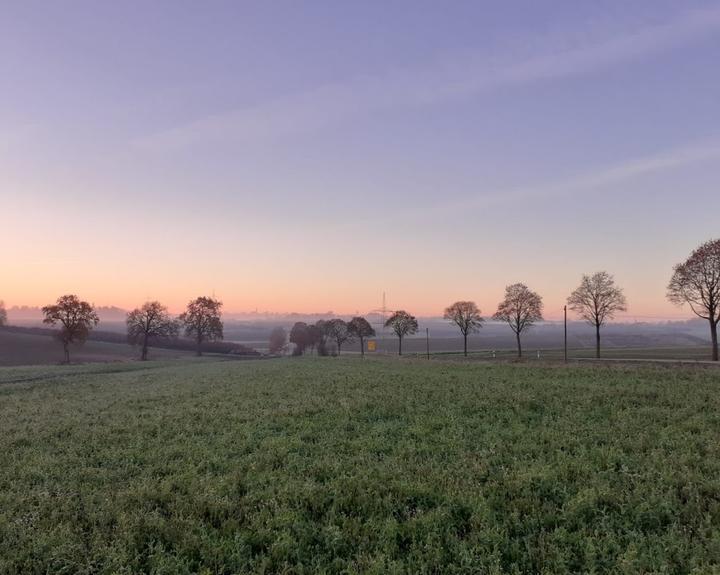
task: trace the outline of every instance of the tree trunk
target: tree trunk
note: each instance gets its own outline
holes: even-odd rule
[[[141,357],[141,361],[145,361],[147,360],[148,348],[148,336],[146,333],[144,336]]]
[[[65,365],[70,363],[69,344],[68,342],[64,341],[63,340],[64,357],[64,361]]]
[[[522,356],[522,349],[521,344],[520,333],[518,332],[517,331],[516,336],[518,351],[518,358],[521,358]]]
[[[464,338],[464,356],[467,357],[467,333],[465,333],[463,334]]]
[[[341,342],[339,341],[337,342],[338,352],[338,356],[340,356],[341,352]]]
[[[711,321],[710,324],[711,333],[712,349],[712,361],[718,361],[718,343],[717,326],[717,322]]]
[[[596,358],[600,358],[601,357],[600,350],[600,325],[596,323]]]
[[[361,335],[360,340],[361,354],[361,358],[365,359],[364,358],[364,339]]]
[[[197,340],[197,356],[202,356],[202,347],[201,349],[202,341],[202,336],[199,334],[198,333]]]
[[[402,355],[402,336],[399,336],[399,355]]]

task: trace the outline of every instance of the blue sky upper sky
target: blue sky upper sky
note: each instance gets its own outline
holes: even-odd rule
[[[524,281],[545,296],[548,315],[556,315],[581,274],[607,268],[627,290],[630,318],[687,316],[664,300],[670,268],[702,241],[717,236],[720,177],[720,2],[657,2],[641,2],[95,2],[0,2],[0,188],[4,218],[0,239],[8,247],[0,297],[11,303],[41,304],[68,290],[101,304],[133,305],[151,296],[178,308],[191,297],[214,290],[230,309],[367,311],[388,291],[390,305],[433,314],[455,299],[474,299],[490,314],[508,283]]]

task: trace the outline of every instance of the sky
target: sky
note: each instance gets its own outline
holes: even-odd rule
[[[257,2],[0,0],[0,243],[3,247],[0,296],[9,305],[44,305],[69,292],[97,304],[131,308],[155,298],[179,312],[192,297],[215,294],[229,311],[365,313],[380,306],[385,291],[388,307],[432,316],[457,299],[475,300],[487,316],[494,312],[506,285],[521,281],[544,296],[546,318],[560,318],[565,300],[584,274],[607,269],[625,291],[629,310],[619,318],[629,321],[691,317],[688,309],[669,304],[664,293],[673,267],[703,241],[720,236],[720,1],[479,1]]]

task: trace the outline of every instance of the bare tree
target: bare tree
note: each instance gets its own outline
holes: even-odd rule
[[[720,240],[711,240],[696,248],[684,263],[675,266],[673,275],[668,286],[667,294],[670,301],[678,305],[687,303],[694,314],[709,321],[712,345],[712,361],[718,361],[718,342],[717,327],[720,320]]]
[[[324,329],[326,334],[337,346],[338,355],[340,355],[342,345],[347,342],[351,342],[353,338],[352,334],[348,331],[348,324],[343,320],[339,318],[334,318],[324,322]]]
[[[580,286],[567,298],[568,307],[596,328],[596,357],[600,358],[600,328],[608,319],[612,319],[617,311],[627,311],[627,302],[622,289],[616,286],[612,275],[604,271],[595,273],[591,276],[583,275]]]
[[[221,312],[222,302],[210,297],[199,297],[189,302],[186,311],[180,315],[179,320],[184,327],[185,335],[195,340],[197,345],[197,356],[202,355],[202,345],[204,341],[214,341],[223,339],[223,324],[221,320]]]
[[[5,326],[7,322],[7,312],[5,306],[4,301],[0,300],[0,327]]]
[[[399,310],[392,314],[385,323],[385,327],[390,327],[399,338],[399,355],[402,355],[402,342],[404,337],[408,335],[412,335],[416,333],[418,329],[418,323],[415,317],[403,310]]]
[[[151,340],[157,338],[166,338],[177,337],[179,330],[179,323],[169,315],[167,308],[157,301],[152,301],[144,304],[141,308],[137,308],[128,313],[126,320],[128,340],[132,345],[141,345],[141,361],[147,361],[148,347]]]
[[[41,312],[45,315],[43,323],[54,326],[60,324],[60,329],[57,336],[63,346],[65,363],[70,363],[69,344],[74,343],[84,343],[90,332],[99,322],[99,318],[91,304],[81,300],[75,295],[65,295],[58,298],[56,304],[43,307]]]
[[[521,335],[524,330],[530,327],[536,322],[543,320],[542,311],[543,305],[541,296],[531,290],[523,283],[517,283],[506,287],[505,299],[499,303],[497,311],[493,316],[495,320],[507,322],[517,337],[518,357],[522,357]]]
[[[475,302],[469,301],[458,301],[444,309],[444,319],[448,320],[459,327],[464,339],[464,355],[467,356],[467,339],[469,334],[477,332],[482,326],[484,320],[478,307]]]
[[[351,335],[359,339],[361,351],[361,355],[364,359],[364,350],[365,352],[364,344],[365,338],[375,336],[375,331],[368,321],[364,317],[356,316],[348,323],[348,330]]]
[[[285,329],[280,326],[276,326],[272,331],[270,335],[269,342],[269,352],[272,354],[277,354],[281,352],[285,346],[287,341],[287,334]]]

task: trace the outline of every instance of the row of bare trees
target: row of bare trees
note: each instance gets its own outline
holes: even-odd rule
[[[188,303],[186,311],[176,318],[169,313],[167,307],[157,301],[148,302],[128,313],[126,320],[128,342],[141,348],[141,359],[146,360],[148,356],[148,348],[153,341],[177,337],[182,329],[185,336],[193,339],[196,343],[198,356],[202,354],[203,342],[223,340],[223,324],[221,318],[222,302],[210,297],[199,297]],[[99,318],[93,306],[74,295],[63,295],[55,303],[42,308],[45,324],[58,327],[57,336],[63,347],[65,363],[70,363],[70,345],[85,342],[91,331],[99,322]]]
[[[617,312],[626,310],[626,301],[621,289],[615,285],[613,277],[606,272],[599,272],[589,276],[583,276],[580,286],[568,298],[569,307],[596,328],[596,355],[600,357],[600,327]],[[507,286],[504,299],[498,305],[491,319],[507,323],[516,336],[518,356],[522,356],[521,334],[542,319],[543,302],[541,296],[521,282]],[[479,331],[485,321],[477,304],[472,301],[458,301],[445,308],[443,317],[458,327],[463,337],[463,352],[466,357],[468,353],[468,336]],[[405,310],[400,310],[393,313],[385,322],[385,326],[391,329],[398,338],[398,352],[401,356],[404,337],[417,333],[418,327],[417,319]]]
[[[344,345],[359,341],[362,355],[364,356],[366,339],[376,335],[375,329],[371,325],[364,317],[355,316],[348,323],[339,318],[318,321],[314,324],[308,324],[304,322],[297,322],[293,325],[288,338],[290,343],[294,344],[293,354],[302,355],[307,351],[313,352],[317,351],[318,355],[329,355],[331,343],[333,354],[340,354]],[[385,326],[391,329],[399,339],[399,352],[402,356],[402,343],[405,336],[416,334],[418,327],[418,323],[415,317],[404,311],[400,310],[393,313],[385,322]],[[286,336],[283,328],[275,328],[271,334],[270,341],[270,353],[276,353],[282,350],[286,341]]]
[[[600,327],[617,312],[626,310],[626,301],[621,289],[615,285],[613,277],[605,271],[589,275],[584,275],[580,284],[567,299],[568,306],[580,316],[596,328],[596,356],[600,357]],[[499,303],[492,319],[507,323],[514,333],[516,338],[518,357],[522,357],[522,334],[537,322],[543,320],[543,304],[542,297],[522,283],[517,283],[506,287],[504,299]],[[485,321],[478,306],[473,301],[457,301],[445,309],[444,318],[458,326],[464,339],[464,353],[467,357],[467,339],[469,334],[477,332]]]
[[[199,297],[189,302],[185,312],[174,319],[165,306],[156,301],[149,302],[127,314],[127,340],[141,348],[141,359],[147,359],[149,345],[155,339],[176,337],[181,331],[196,342],[198,356],[202,353],[203,342],[223,340],[222,302],[210,297]],[[667,290],[668,299],[678,305],[688,304],[693,313],[709,322],[712,346],[712,360],[718,361],[718,344],[717,327],[720,322],[720,240],[711,240],[701,245],[682,263],[675,266]],[[602,271],[591,275],[584,275],[580,284],[567,299],[567,306],[596,329],[596,356],[600,357],[600,328],[618,312],[627,310],[626,298],[609,273]],[[358,316],[347,322],[337,318],[319,321],[311,325],[299,321],[293,326],[289,338],[299,354],[317,349],[319,353],[327,353],[327,343],[331,341],[339,353],[344,345],[359,338],[363,352],[365,339],[375,335],[375,331],[365,318]],[[86,341],[90,331],[100,322],[93,306],[74,295],[63,295],[53,304],[42,308],[45,324],[59,327],[57,336],[63,346],[65,362],[70,360],[69,345]],[[503,301],[499,303],[492,319],[506,322],[515,334],[519,357],[522,353],[521,334],[542,319],[543,299],[523,283],[507,286]],[[477,305],[471,301],[457,301],[445,309],[443,317],[459,327],[464,340],[464,352],[467,356],[467,337],[482,327],[484,320]],[[384,324],[398,336],[400,355],[404,337],[417,333],[418,323],[416,318],[403,309],[393,313]],[[285,345],[286,334],[275,331],[271,339],[271,352]],[[0,326],[6,324],[7,312],[0,301]]]
[[[709,322],[713,362],[718,360],[718,338],[717,329],[720,322],[720,240],[711,240],[701,245],[682,263],[676,265],[667,288],[667,298],[677,305],[687,304],[695,315]],[[613,276],[604,271],[583,276],[580,284],[567,299],[567,307],[595,328],[596,342],[596,358],[601,356],[601,327],[618,312],[627,311],[627,301],[621,288],[616,285]],[[542,298],[522,283],[507,286],[504,300],[499,305],[492,319],[507,322],[515,333],[517,341],[518,355],[522,356],[521,333],[542,318]],[[484,321],[476,304],[470,301],[459,301],[446,308],[444,317],[459,327],[464,339],[464,352],[467,356],[467,338],[469,334],[477,331]]]
[[[717,328],[720,321],[720,240],[710,240],[693,251],[686,261],[675,266],[667,290],[668,299],[678,305],[688,304],[695,315],[709,321],[713,361],[718,361],[718,341]],[[583,275],[580,284],[567,299],[567,307],[595,328],[596,358],[601,356],[601,327],[618,313],[627,310],[627,301],[622,289],[616,284],[612,275],[603,270],[590,275]],[[498,305],[491,319],[508,323],[515,335],[517,344],[518,356],[522,356],[522,334],[537,322],[543,320],[543,298],[521,282],[507,286],[504,299]],[[467,356],[467,340],[469,335],[478,331],[485,321],[475,301],[457,301],[444,309],[444,318],[459,328],[464,340],[463,352]],[[403,309],[394,313],[385,323],[398,337],[400,356],[404,337],[417,333],[418,325],[417,319]],[[343,324],[342,320],[330,320]],[[338,340],[338,352],[341,346]]]
[[[202,344],[208,341],[223,340],[223,324],[221,318],[222,302],[210,297],[201,296],[189,302],[185,311],[177,318],[173,318],[166,307],[157,301],[148,302],[128,313],[126,321],[128,338],[130,343],[141,347],[141,359],[146,360],[150,343],[154,340],[170,339],[178,336],[181,329],[186,337],[193,339],[196,344],[197,355],[202,355]]]
[[[713,361],[719,361],[717,328],[720,321],[720,238],[705,242],[695,249],[685,261],[674,266],[673,273],[667,288],[667,298],[673,303],[680,306],[687,304],[696,316],[708,321],[711,335],[711,356]],[[612,276],[603,271],[590,276],[584,276],[580,286],[568,297],[568,306],[596,328],[596,356],[600,357],[600,327],[618,311],[626,311],[627,305],[622,290],[615,285]]]
[[[568,298],[569,307],[596,328],[596,355],[600,357],[600,327],[617,312],[626,310],[626,301],[621,289],[615,286],[613,277],[606,272],[599,272],[589,276],[583,276],[580,286]],[[359,338],[362,355],[365,349],[364,339],[375,335],[375,331],[364,317],[354,317],[349,323],[337,318],[319,321],[310,325],[303,322],[296,322],[289,333],[289,341],[294,344],[294,353],[301,356],[308,349],[323,355],[327,355],[327,340],[332,341],[339,354],[343,345]],[[503,301],[499,303],[492,319],[508,323],[516,337],[518,356],[522,356],[521,334],[542,319],[543,302],[541,296],[522,283],[517,283],[507,287]],[[463,352],[466,357],[468,353],[468,336],[479,331],[485,321],[476,303],[472,301],[457,301],[444,309],[444,318],[459,328],[463,338]],[[398,338],[398,354],[402,355],[404,338],[418,332],[417,318],[404,310],[397,310],[385,322],[385,327],[390,328]],[[283,328],[275,328],[270,337],[270,352],[276,353],[282,350],[288,338]]]
[[[524,284],[517,283],[507,287],[504,300],[500,302],[493,316],[493,320],[506,322],[515,334],[519,357],[522,356],[521,334],[535,323],[543,319],[542,313],[543,305],[542,298]],[[467,340],[469,335],[478,331],[482,326],[484,319],[476,303],[471,301],[458,301],[447,307],[444,312],[444,318],[459,327],[464,341],[464,355],[467,356]]]
[[[596,353],[600,355],[600,326],[617,311],[626,309],[624,297],[621,290],[615,286],[613,278],[604,271],[590,276],[583,276],[581,284],[567,300],[571,308],[596,327],[597,344]],[[312,326],[298,321],[290,332],[290,342],[295,344],[295,353],[301,355],[307,348],[316,349],[324,355],[326,338],[334,341],[338,354],[343,345],[359,336],[362,354],[364,350],[363,336],[370,337],[376,334],[369,323],[362,317],[355,317],[348,324],[341,319],[321,320]],[[543,302],[541,296],[520,282],[507,287],[503,301],[499,303],[492,320],[507,322],[516,336],[518,356],[522,356],[521,334],[542,319]],[[472,301],[457,301],[444,309],[444,318],[459,328],[463,338],[463,352],[466,357],[468,353],[468,336],[479,331],[485,321],[477,304]],[[385,327],[390,328],[398,338],[398,354],[402,355],[404,337],[417,334],[418,324],[417,318],[403,309],[393,313],[385,323]],[[278,328],[271,337],[271,352],[281,349],[285,342],[284,330]]]

